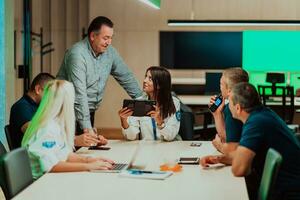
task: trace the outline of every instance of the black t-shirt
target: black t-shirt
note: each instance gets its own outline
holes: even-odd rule
[[[276,193],[280,193],[289,189],[296,188],[300,188],[300,143],[295,136],[280,117],[271,110],[262,106],[251,112],[249,117],[244,125],[240,142],[240,145],[245,147],[255,152],[256,154],[252,164],[253,173],[258,176],[257,182],[261,180],[266,154],[269,148],[272,148],[279,152],[282,156],[283,160],[279,170],[275,185],[274,192]]]
[[[243,123],[242,122],[238,120],[233,118],[232,115],[232,114],[229,108],[229,104],[226,104],[223,112],[224,114],[225,125],[226,133],[226,143],[234,142],[237,143],[240,141],[243,125]]]
[[[13,105],[11,109],[10,116],[9,125],[12,142],[13,149],[17,148],[21,146],[21,143],[24,133],[22,133],[21,128],[25,123],[31,121],[34,115],[37,110],[38,106],[28,95],[25,95],[20,99]]]

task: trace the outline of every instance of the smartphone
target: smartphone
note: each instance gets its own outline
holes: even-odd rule
[[[107,146],[92,146],[87,149],[89,150],[110,150],[111,148]]]
[[[178,162],[178,164],[189,164],[194,165],[199,164],[199,158],[197,157],[181,157]]]
[[[219,95],[215,100],[214,104],[212,104],[209,108],[209,109],[211,112],[215,112],[220,105],[221,105],[223,100],[222,95]]]
[[[190,146],[195,147],[199,147],[203,144],[200,142],[192,142],[190,145]]]

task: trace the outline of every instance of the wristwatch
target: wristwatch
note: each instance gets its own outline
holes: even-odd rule
[[[160,125],[157,124],[157,126],[159,129],[163,129],[165,127],[165,123],[164,122]]]

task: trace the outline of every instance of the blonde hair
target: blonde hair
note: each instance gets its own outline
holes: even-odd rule
[[[241,68],[239,67],[235,67],[233,68],[229,68],[223,71],[223,75],[225,79],[226,86],[228,89],[232,89],[237,83],[243,82],[247,82],[249,81],[249,77],[247,72]]]
[[[22,146],[26,146],[31,138],[35,136],[40,128],[42,128],[51,120],[55,120],[59,122],[59,125],[64,132],[65,132],[64,137],[66,144],[69,148],[74,148],[75,120],[75,114],[74,107],[75,93],[73,85],[69,82],[64,80],[55,80],[48,82],[45,88],[44,94],[38,109],[24,135],[22,142]]]

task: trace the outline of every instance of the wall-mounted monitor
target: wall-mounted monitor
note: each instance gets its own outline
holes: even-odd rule
[[[223,69],[231,67],[242,67],[242,49],[243,36],[242,32],[188,32],[178,31],[174,32],[168,31],[160,31],[160,65],[172,69]]]

